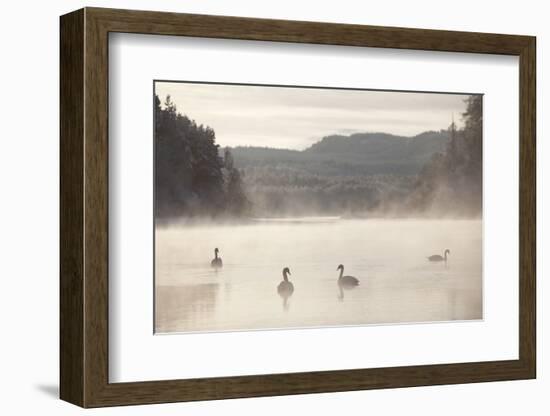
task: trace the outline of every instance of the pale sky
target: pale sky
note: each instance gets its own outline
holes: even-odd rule
[[[345,90],[329,89],[274,87],[237,85],[200,84],[169,82],[155,82],[155,90],[162,104],[169,93],[178,111],[201,124],[208,125],[215,130],[217,143],[221,146],[261,146],[302,150],[326,136],[333,134],[350,134],[360,132],[381,132],[412,137],[425,131],[445,129],[450,125],[453,115],[458,127],[462,125],[461,115],[465,110],[465,99],[468,95]]]

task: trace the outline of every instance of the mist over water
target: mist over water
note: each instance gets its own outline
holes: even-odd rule
[[[157,226],[155,237],[155,333],[241,330],[448,321],[482,319],[482,220],[394,219],[341,219],[336,217],[261,219],[240,223]],[[294,292],[286,301],[277,292],[284,266],[290,268]],[[357,288],[340,290],[337,281],[339,274],[336,269],[340,263],[345,266],[344,274],[357,277],[361,283]],[[215,246],[219,249],[224,268],[216,270],[210,266]],[[451,252],[447,262],[431,263],[426,258],[434,254],[442,255],[447,247]]]

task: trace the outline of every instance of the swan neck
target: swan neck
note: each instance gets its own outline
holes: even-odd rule
[[[342,278],[343,277],[344,269],[342,268],[341,267],[340,272],[339,278]]]
[[[283,271],[283,277],[284,281],[288,282],[287,272],[285,271]]]

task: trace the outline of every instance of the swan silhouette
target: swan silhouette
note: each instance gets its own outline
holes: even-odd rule
[[[294,291],[294,287],[292,283],[288,279],[287,275],[291,275],[289,268],[286,266],[283,270],[283,281],[281,281],[277,288],[278,295],[283,299],[283,308],[285,311],[288,310],[288,300],[292,295]]]
[[[285,267],[282,272],[283,276],[283,281],[281,281],[277,288],[277,291],[280,296],[284,298],[287,298],[291,296],[294,290],[294,287],[292,283],[288,279],[288,275],[291,275],[290,271],[288,267]]]
[[[432,262],[439,262],[443,261],[447,262],[447,255],[450,254],[450,250],[448,249],[446,249],[444,253],[444,256],[438,255],[438,254],[427,257],[428,260]]]
[[[352,288],[359,285],[359,281],[356,277],[347,275],[345,276],[343,275],[344,271],[344,267],[341,263],[337,268],[337,272],[339,269],[340,273],[338,280],[338,285],[342,288],[346,289],[348,288]]]
[[[216,268],[221,268],[223,267],[223,263],[221,257],[218,257],[219,249],[217,248],[215,248],[214,253],[215,253],[215,257],[211,262],[211,267]]]

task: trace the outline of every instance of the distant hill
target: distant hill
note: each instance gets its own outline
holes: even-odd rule
[[[448,131],[430,131],[411,137],[407,137],[381,133],[359,133],[348,136],[342,135],[335,135],[327,136],[303,151],[262,147],[236,147],[231,149],[235,162],[235,166],[240,169],[271,166],[281,168],[285,167],[320,175],[369,175],[384,174],[409,175],[418,173],[434,153],[444,151],[449,138]]]

